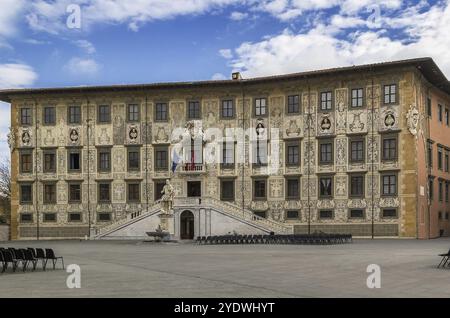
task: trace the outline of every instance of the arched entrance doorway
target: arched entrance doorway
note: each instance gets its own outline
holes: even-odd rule
[[[194,239],[194,216],[192,212],[188,210],[184,210],[180,216],[180,238],[190,240]]]

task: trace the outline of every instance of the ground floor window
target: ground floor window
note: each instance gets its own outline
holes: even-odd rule
[[[221,200],[224,201],[233,201],[235,200],[234,187],[234,180],[222,180],[221,183]]]
[[[24,213],[20,214],[20,221],[24,223],[31,222],[33,221],[33,215],[30,213]]]
[[[298,219],[300,215],[298,210],[290,210],[286,211],[286,219]]]
[[[104,212],[106,213],[101,212],[103,213],[98,213],[98,221],[111,221],[111,213],[108,213]]]
[[[266,212],[264,211],[256,211],[254,212],[253,212],[256,216],[264,218],[266,218]]]
[[[46,222],[56,222],[57,220],[57,214],[55,213],[44,213],[43,216],[43,221]]]
[[[351,209],[349,212],[349,217],[352,218],[364,218],[365,213],[364,209]]]
[[[397,216],[397,209],[391,208],[387,208],[382,210],[382,217],[385,218],[396,218]]]
[[[319,219],[332,219],[333,217],[333,210],[320,210],[319,213]]]
[[[73,212],[68,214],[68,221],[71,222],[80,222],[82,221],[82,217],[81,213],[75,212]]]

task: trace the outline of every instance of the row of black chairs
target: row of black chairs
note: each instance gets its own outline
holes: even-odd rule
[[[196,243],[205,245],[210,244],[340,244],[352,242],[352,234],[312,234],[308,235],[304,234],[295,234],[293,235],[232,235],[210,236],[197,236]]]
[[[63,270],[64,268],[64,262],[63,257],[55,255],[54,251],[52,249],[32,248],[22,249],[24,248],[0,248],[0,260],[1,272],[4,273],[7,269],[10,264],[12,269],[14,273],[18,267],[22,266],[22,271],[26,271],[28,267],[32,265],[32,271],[36,270],[37,265],[40,260],[42,263],[42,268],[45,272],[47,265],[48,261],[51,261],[53,265],[53,269],[55,269],[58,260],[61,260]]]
[[[450,267],[450,248],[449,251],[445,254],[439,254],[439,256],[443,258],[441,260],[437,267],[438,268],[440,268],[442,265],[442,268],[447,267],[445,266]]]

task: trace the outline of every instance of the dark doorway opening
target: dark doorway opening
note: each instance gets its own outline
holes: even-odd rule
[[[180,238],[184,240],[190,240],[194,239],[194,216],[192,212],[187,210],[180,215]]]
[[[188,181],[187,184],[187,196],[190,197],[201,197],[201,182],[199,181]]]

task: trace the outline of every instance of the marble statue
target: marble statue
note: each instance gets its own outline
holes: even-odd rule
[[[168,214],[172,213],[173,201],[175,195],[175,191],[169,179],[167,179],[162,191],[161,192],[162,196],[161,198],[162,208],[164,212],[164,213]]]

